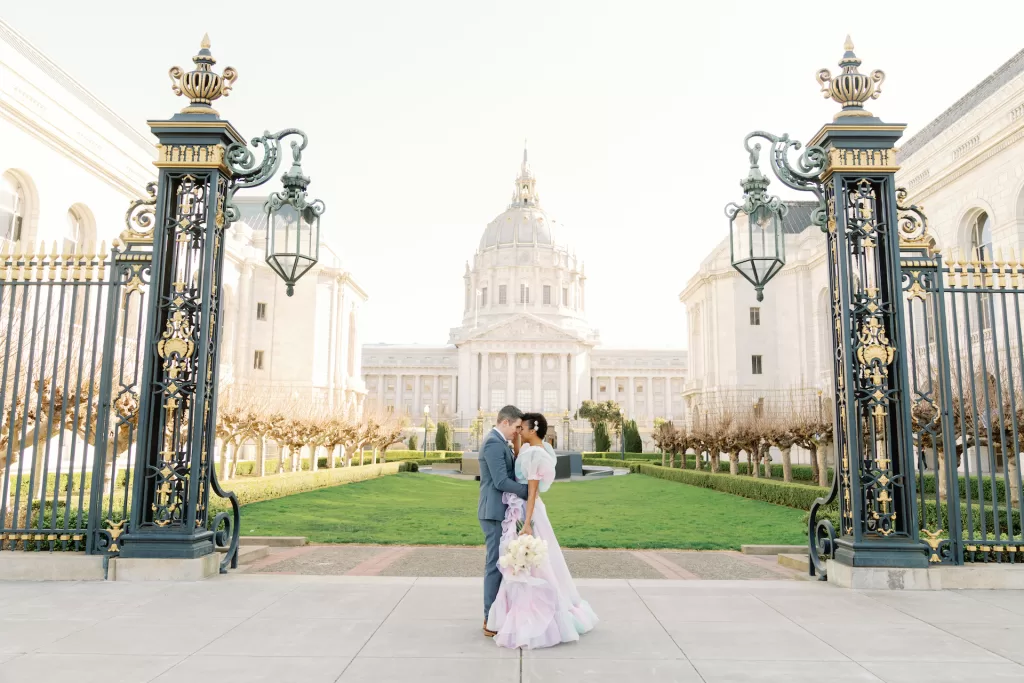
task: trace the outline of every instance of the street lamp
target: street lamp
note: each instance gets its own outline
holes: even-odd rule
[[[423,409],[424,419],[424,437],[423,448],[424,458],[426,458],[427,452],[428,426],[429,417],[430,409],[429,405],[425,405]]]
[[[760,144],[756,144],[752,147],[748,146],[750,165],[748,176],[739,183],[743,189],[743,197],[740,203],[731,202],[725,208],[725,214],[729,218],[731,262],[734,268],[755,287],[757,301],[763,301],[763,287],[785,264],[785,245],[783,221],[788,209],[778,196],[769,196],[766,191],[770,181],[761,173],[758,163]]]

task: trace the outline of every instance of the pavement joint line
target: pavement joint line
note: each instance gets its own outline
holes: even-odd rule
[[[410,547],[392,547],[367,559],[357,565],[345,573],[346,576],[377,576],[396,561],[405,556],[412,553],[414,549]]]
[[[689,580],[696,579],[696,576],[681,569],[678,570],[665,560],[655,553],[647,551],[630,551],[631,554],[655,569],[666,579],[678,579]]]
[[[313,548],[307,545],[291,548],[278,553],[271,553],[255,562],[247,565],[246,573],[254,573],[259,570],[284,561],[290,560],[295,558],[312,552]]]
[[[351,665],[355,661],[366,646],[372,639],[380,629],[390,618],[394,612],[404,600],[415,585],[415,581],[407,586],[405,591],[389,612],[380,622],[370,635],[355,654],[351,658],[337,678],[335,679],[335,683],[341,680],[347,670]]]

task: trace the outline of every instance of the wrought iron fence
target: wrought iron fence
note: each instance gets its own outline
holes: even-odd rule
[[[115,551],[128,510],[138,408],[137,380],[141,369],[141,340],[150,254],[144,250],[115,250],[107,253],[105,246],[54,247],[30,250],[18,245],[0,251],[0,468],[3,473],[0,500],[0,531],[3,549]]]
[[[911,391],[911,417],[914,439],[919,527],[933,563],[1014,562],[1024,561],[1024,531],[1021,527],[1022,480],[1019,464],[1024,444],[1024,326],[1020,312],[1024,295],[1024,263],[984,259],[946,261],[923,252],[904,255],[902,261]]]

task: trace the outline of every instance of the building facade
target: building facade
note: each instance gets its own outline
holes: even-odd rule
[[[682,416],[685,351],[615,350],[601,348],[599,334],[586,320],[586,269],[559,223],[550,217],[541,205],[536,181],[525,152],[511,201],[506,210],[486,226],[475,253],[464,274],[464,314],[460,325],[452,329],[447,345],[434,347],[373,344],[364,347],[363,368],[369,402],[416,417],[428,406],[431,414],[464,426],[478,416],[492,414],[510,402],[524,410],[564,417],[572,416],[584,400],[616,400],[640,426],[649,429],[656,417]],[[582,434],[587,429],[573,424]]]
[[[728,238],[706,257],[679,296],[687,315],[689,335],[689,376],[684,394],[693,414],[724,403],[743,406],[761,401],[821,410],[820,393],[831,396],[832,360],[825,240],[819,229],[809,225],[813,202],[790,202],[785,231],[786,266],[765,288],[763,302],[756,302],[754,290],[731,266]],[[1024,49],[898,148],[898,185],[908,189],[907,203],[923,207],[937,248],[945,259],[983,262],[1024,255]],[[915,338],[924,340],[923,317],[913,323]]]
[[[0,20],[0,249],[38,251],[41,243],[48,254],[52,248],[104,252],[125,228],[125,213],[131,201],[146,195],[145,185],[155,179],[155,141],[122,119],[5,23]],[[239,201],[244,218],[228,230],[224,280],[224,339],[227,346],[220,373],[222,391],[255,390],[268,398],[322,402],[332,406],[360,409],[366,397],[360,365],[359,321],[367,297],[329,244],[322,245],[320,263],[297,284],[294,297],[286,298],[284,285],[264,262],[266,220],[261,211],[264,198],[252,197]]]

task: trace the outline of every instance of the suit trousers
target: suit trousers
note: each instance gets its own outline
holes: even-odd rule
[[[502,576],[498,567],[500,541],[502,530],[500,521],[482,519],[478,521],[485,535],[486,553],[484,583],[484,619],[486,620],[492,604],[496,598],[502,580]]]

